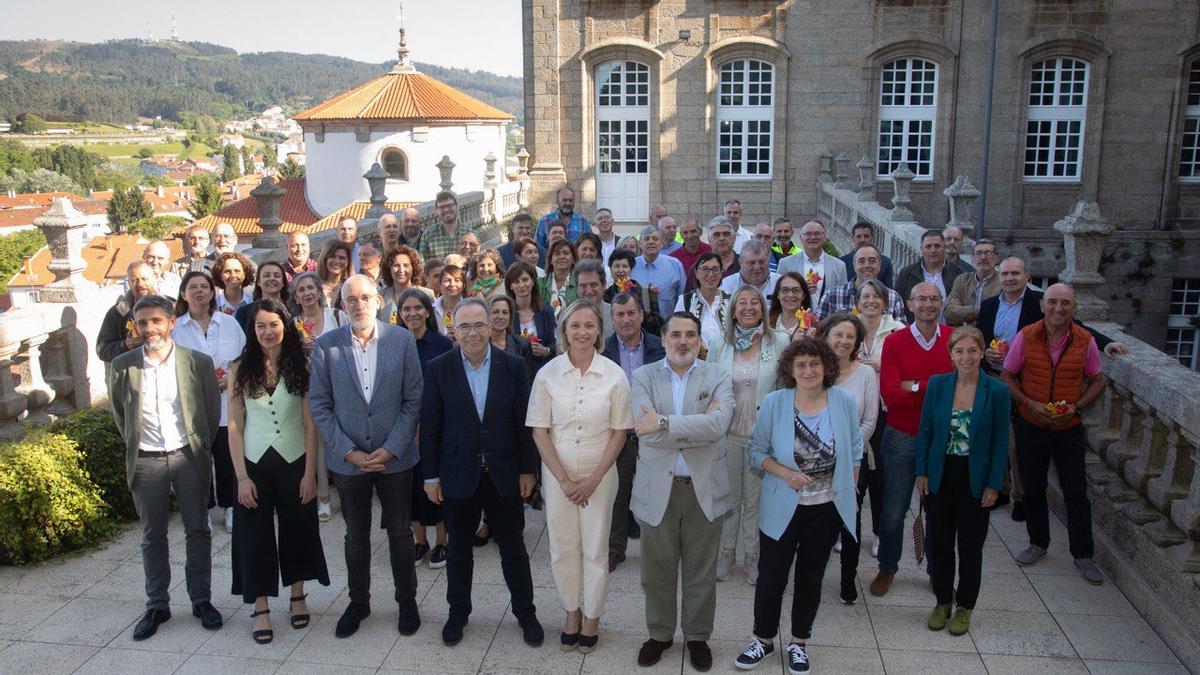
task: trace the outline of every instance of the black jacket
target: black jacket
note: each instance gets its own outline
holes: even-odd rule
[[[103,320],[97,339],[96,350],[101,361],[108,363],[112,362],[116,357],[129,350],[125,346],[124,342],[128,335],[126,325],[133,319],[132,308],[134,303],[130,294],[126,292],[108,311]]]
[[[1042,319],[1043,313],[1040,307],[1040,302],[1043,296],[1043,291],[1027,288],[1023,296],[1017,327],[1018,331]],[[995,323],[1002,294],[985,300],[981,304],[976,326],[983,333],[985,346],[990,345],[995,336]],[[1097,344],[1098,349],[1102,350],[1114,341],[1103,334],[1075,320],[1076,323],[1091,333]]]
[[[894,275],[893,264],[890,258],[880,253],[881,262],[880,270],[876,278],[887,287],[895,290],[894,284]],[[851,282],[856,279],[856,274],[853,262],[854,252],[845,255],[840,258],[845,264],[847,272],[847,281]]]
[[[522,359],[490,345],[490,364],[488,386],[483,418],[479,419],[464,369],[462,351],[458,347],[431,360],[425,368],[420,430],[421,473],[428,478],[439,477],[444,497],[463,500],[474,495],[483,476],[482,465],[487,463],[487,474],[499,495],[508,496],[519,494],[519,475],[537,473],[538,456],[529,427],[525,425],[530,388],[525,363]]]
[[[896,279],[896,284],[894,288],[900,295],[902,300],[907,303],[912,288],[916,285],[925,281],[922,262],[919,258],[916,262],[902,269]],[[941,277],[947,295],[952,288],[955,279],[963,270],[954,263],[946,262],[942,268]],[[912,323],[914,319],[912,312],[906,308],[907,322]]]
[[[659,337],[650,334],[643,330],[641,334],[644,347],[643,365],[659,361],[665,358],[665,350]],[[614,362],[620,365],[619,339],[615,333],[605,343],[604,356]]]

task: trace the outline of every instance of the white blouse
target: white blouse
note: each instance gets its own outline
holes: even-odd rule
[[[211,317],[207,333],[203,332],[199,324],[188,314],[178,317],[172,333],[173,340],[183,347],[206,354],[212,359],[217,378],[223,380],[231,362],[240,356],[246,343],[245,332],[232,316],[216,311]],[[220,426],[227,426],[228,391],[223,391],[221,400]]]

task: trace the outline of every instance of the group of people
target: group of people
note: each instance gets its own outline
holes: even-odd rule
[[[204,628],[218,628],[223,618],[210,602],[211,542],[208,508],[222,506],[232,537],[232,592],[254,606],[252,640],[272,642],[269,599],[289,586],[288,624],[308,626],[305,582],[330,583],[319,527],[341,503],[350,601],[337,623],[336,636],[350,636],[370,615],[372,500],[380,502],[401,635],[420,629],[415,566],[446,567],[448,612],[441,636],[447,646],[461,642],[472,610],[473,549],[495,540],[522,639],[534,647],[546,639],[534,605],[530,558],[524,542],[525,507],[544,508],[553,575],[564,614],[559,646],[588,653],[598,645],[609,574],[627,560],[628,539],[638,538],[648,635],[636,662],[653,666],[672,645],[679,625],[693,667],[708,671],[717,586],[740,568],[755,591],[752,639],[733,665],[748,670],[772,654],[789,576],[793,577],[790,638],[783,650],[789,673],[809,672],[808,649],[829,557],[840,555],[842,602],[857,602],[863,499],[869,494],[877,571],[868,591],[882,597],[894,583],[915,488],[924,516],[926,567],[935,598],[928,628],[965,634],[982,584],[982,552],[992,510],[1014,499],[1012,518],[1026,521],[1031,543],[1016,563],[1034,565],[1050,548],[1045,479],[1053,459],[1067,506],[1071,556],[1089,583],[1104,581],[1093,560],[1080,414],[1104,392],[1100,350],[1116,357],[1125,347],[1073,321],[1075,295],[1067,284],[1034,290],[1020,258],[999,260],[994,242],[977,240],[967,263],[957,227],[923,234],[921,260],[898,271],[874,244],[871,224],[854,226],[854,250],[839,258],[826,250],[826,229],[818,219],[803,223],[796,246],[790,221],[744,226],[737,199],[703,227],[693,216],[678,224],[660,204],[637,236],[617,237],[607,208],[590,221],[574,210],[575,192],[564,186],[554,210],[536,221],[523,213],[512,220],[509,242],[493,250],[459,222],[456,195],[439,192],[432,224],[413,209],[383,216],[369,237],[347,218],[313,260],[306,234],[290,233],[284,261],[255,264],[237,249],[236,233],[225,224],[212,233],[194,225],[184,234],[185,257],[172,263],[157,241],[128,269],[126,294],[107,312],[96,349],[106,363],[114,417],[127,445],[127,476],[142,524],[147,606],[133,639],[147,639],[169,617],[167,527],[171,492],[177,497],[186,537],[188,595]]]

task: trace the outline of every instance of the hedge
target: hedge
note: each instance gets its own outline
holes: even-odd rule
[[[99,488],[102,498],[109,506],[116,517],[126,520],[136,520],[138,516],[127,484],[125,459],[126,447],[116,428],[111,412],[106,407],[96,407],[75,413],[54,423],[50,428],[52,432],[61,433],[75,442],[83,456],[83,466],[91,480]]]
[[[31,431],[21,440],[0,444],[0,560],[21,564],[43,560],[68,551],[96,544],[115,533],[118,527],[109,507],[102,498],[101,491],[89,478],[84,468],[85,457],[68,436],[42,429]]]

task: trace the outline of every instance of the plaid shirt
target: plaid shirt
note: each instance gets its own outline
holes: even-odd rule
[[[855,282],[847,282],[844,286],[830,289],[818,307],[815,312],[819,320],[838,313],[849,313],[857,305],[857,290]],[[906,321],[905,306],[899,294],[892,289],[888,288],[887,306],[890,307],[890,313],[894,318],[902,323]]]
[[[590,223],[585,217],[573,211],[566,228],[566,239],[574,243],[583,234],[591,231]],[[543,248],[548,249],[549,245],[547,238],[549,224],[562,220],[557,209],[545,215],[539,220],[536,231],[536,243]]]
[[[457,253],[457,241],[466,234],[471,233],[471,230],[460,222],[453,236],[445,234],[442,223],[434,222],[424,229],[420,237],[420,245],[418,251],[425,261],[435,258],[441,259],[452,253]]]

